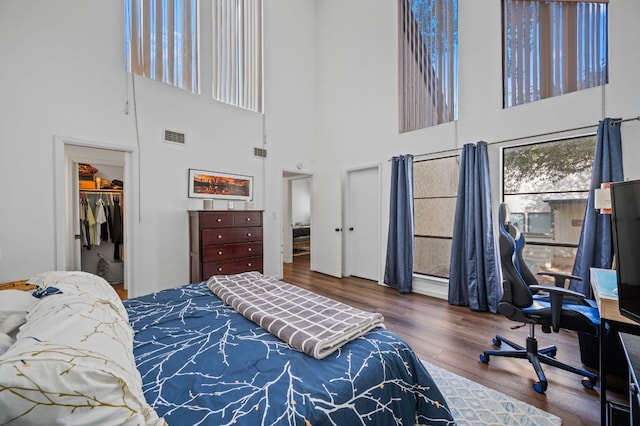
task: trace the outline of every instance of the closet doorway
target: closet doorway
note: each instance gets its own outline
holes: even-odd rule
[[[100,158],[89,163],[73,161],[73,167],[77,172],[79,183],[78,209],[76,211],[79,216],[75,222],[76,229],[74,234],[75,244],[74,261],[80,260],[79,264],[74,265],[75,269],[99,275],[117,288],[126,290],[126,284],[124,280],[124,262],[123,243],[126,230],[123,226],[123,220],[126,210],[124,203],[124,157],[123,153],[115,151],[100,152]],[[70,150],[70,154],[75,156],[77,149]]]
[[[101,275],[111,283],[120,285],[131,297],[135,296],[134,281],[136,251],[134,247],[137,222],[135,188],[133,166],[136,153],[132,148],[106,143],[99,143],[76,139],[55,137],[56,209],[56,268],[60,270],[80,270]],[[98,211],[97,206],[101,202],[107,207],[102,211],[111,225],[105,224],[99,231],[96,222]],[[86,176],[88,168],[96,172],[90,177]],[[102,239],[106,236],[101,232],[107,232],[109,239]],[[89,228],[89,221],[94,226]]]

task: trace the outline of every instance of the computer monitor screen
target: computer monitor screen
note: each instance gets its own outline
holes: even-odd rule
[[[619,309],[622,315],[640,323],[640,180],[611,184],[612,220],[613,240],[618,290]]]

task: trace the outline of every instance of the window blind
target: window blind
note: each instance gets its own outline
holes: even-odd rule
[[[195,93],[199,93],[199,74],[198,51],[199,47],[198,26],[198,0],[125,0],[125,36],[127,71],[178,87]]]
[[[457,115],[457,0],[398,0],[399,21],[399,100],[400,132],[407,132],[455,120]]]
[[[608,80],[607,35],[607,3],[600,1],[583,2],[522,0],[503,0],[503,64],[504,106],[509,107],[605,84]]]
[[[213,53],[213,96],[216,100],[261,113],[262,110],[262,0],[213,0],[213,26],[214,30]]]

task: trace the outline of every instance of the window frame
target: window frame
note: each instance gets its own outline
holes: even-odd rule
[[[514,214],[523,219],[521,231],[527,240],[525,250],[534,251],[539,251],[546,247],[552,250],[549,253],[552,263],[551,267],[536,264],[540,270],[556,270],[553,261],[557,253],[572,253],[573,261],[571,265],[575,262],[575,251],[578,247],[584,213],[581,217],[580,225],[575,242],[561,241],[557,243],[556,238],[564,238],[571,230],[565,231],[559,228],[558,219],[552,207],[550,213],[550,233],[541,233],[531,232],[529,215],[539,212],[514,209],[510,206]],[[588,198],[590,191],[592,164],[587,177],[584,181],[584,189],[578,189],[539,191],[506,192],[505,155],[506,150],[558,142],[582,139],[593,142],[593,150],[594,154],[591,161],[595,158],[595,132],[567,137],[559,137],[555,139],[542,140],[519,144],[503,145],[500,149],[500,159],[501,163],[500,174],[501,181],[500,196],[501,201],[509,204],[508,197],[513,196],[527,196],[534,195],[538,196],[568,194],[567,198],[562,201],[569,203],[584,203],[584,210],[588,205]],[[570,194],[586,194],[585,198],[572,198]],[[537,277],[541,283],[550,283],[544,276]],[[571,273],[571,270],[567,269],[561,272]],[[560,259],[558,265],[564,265]]]

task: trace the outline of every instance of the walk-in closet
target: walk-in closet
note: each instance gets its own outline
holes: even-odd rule
[[[122,167],[91,163],[79,163],[78,167],[79,201],[78,199],[80,230],[75,239],[80,239],[81,249],[81,270],[99,275],[114,285],[124,284],[124,255],[123,251],[124,233],[124,217],[125,213],[123,171]]]

